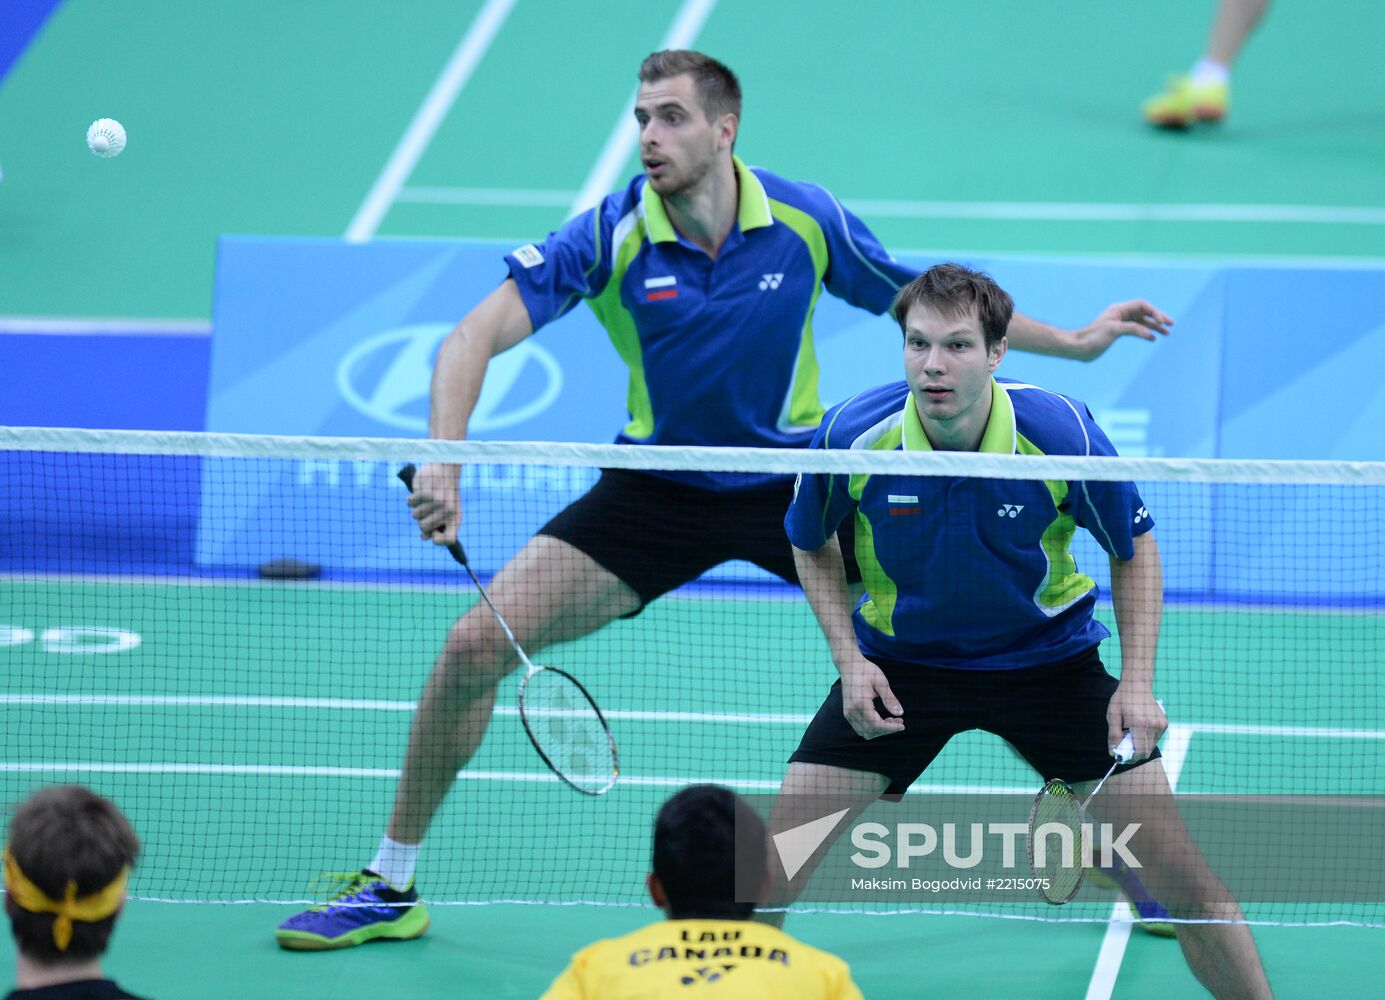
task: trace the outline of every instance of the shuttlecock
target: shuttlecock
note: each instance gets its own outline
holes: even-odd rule
[[[126,142],[125,128],[117,121],[109,118],[101,118],[92,123],[87,130],[86,137],[88,146],[95,155],[105,158],[115,157],[125,148]]]

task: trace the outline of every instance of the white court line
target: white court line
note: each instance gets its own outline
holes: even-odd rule
[[[1142,251],[1138,252],[1017,250],[1012,247],[998,249],[942,247],[899,247],[892,250],[897,257],[918,257],[934,260],[959,260],[963,262],[980,259],[1081,266],[1102,265],[1154,269],[1200,269],[1219,266],[1340,270],[1376,270],[1385,268],[1385,257],[1366,255],[1316,255],[1229,251],[1224,252]]]
[[[618,184],[620,172],[636,147],[638,139],[638,127],[633,117],[635,95],[633,91],[624,106],[595,163],[572,203],[568,217],[572,217],[594,206]],[[689,48],[716,4],[716,0],[685,0],[659,46],[660,50]]]
[[[1194,730],[1198,733],[1244,735],[1257,735],[1283,737],[1325,737],[1347,739],[1365,739],[1370,740],[1385,739],[1385,731],[1364,729],[1288,726],[1264,726],[1210,723],[1204,724],[1200,723],[1186,727]],[[1171,724],[1170,733],[1175,728]]]
[[[891,250],[897,258],[914,257],[935,261],[958,260],[963,262],[979,260],[1088,266],[1099,265],[1138,268],[1203,268],[1221,266],[1334,270],[1385,270],[1385,257],[1368,255],[1328,254],[1321,255],[1232,251],[1219,252],[1201,251],[1059,251],[1005,248],[968,247],[960,250],[954,247],[896,247]],[[436,243],[440,241],[486,244],[521,245],[532,238],[532,232],[490,237],[454,236],[440,237],[435,233],[413,232],[391,232],[390,240]]]
[[[372,239],[400,189],[414,169],[458,95],[490,46],[514,5],[515,0],[488,0],[476,16],[408,127],[347,228],[344,239],[351,243],[361,243]]]
[[[428,571],[432,579],[395,581],[365,580],[273,580],[255,577],[212,577],[139,574],[0,572],[0,585],[31,585],[66,583],[86,585],[99,584],[118,586],[149,585],[201,588],[239,588],[340,591],[434,593],[440,590],[460,590],[470,599],[470,583],[458,566],[455,571]],[[675,591],[660,598],[664,602],[744,601],[746,595],[738,591],[743,587],[760,587],[767,583],[770,587],[753,594],[758,602],[790,603],[803,600],[801,591],[774,578],[767,577],[763,580],[711,580],[705,588],[697,587],[687,593]]]
[[[154,707],[238,707],[413,712],[417,702],[406,700],[224,695],[126,695],[15,693],[0,695],[0,704],[35,705]],[[1171,723],[1162,748],[1165,769],[1175,787],[1193,734],[1223,734],[1363,740],[1385,740],[1385,730],[1271,726],[1229,725],[1214,723]],[[807,725],[814,716],[810,713],[754,713],[639,710],[610,710],[603,713],[608,719],[631,721],[690,722],[719,724],[786,725]],[[499,704],[494,710],[495,715],[518,717],[518,708]]]
[[[117,586],[151,585],[199,588],[263,588],[284,590],[395,591],[430,593],[442,588],[467,590],[469,583],[461,569],[404,571],[430,575],[428,579],[398,580],[355,580],[347,579],[275,580],[245,576],[206,576],[147,573],[83,573],[0,571],[0,584],[42,584],[65,583],[86,585],[99,584]],[[1217,612],[1346,617],[1375,617],[1385,612],[1385,607],[1312,605],[1296,606],[1274,603],[1255,604],[1231,602],[1166,600],[1165,615],[1174,612]],[[708,580],[706,588],[694,588],[691,592],[675,591],[661,597],[662,602],[693,601],[742,601],[746,595],[737,588],[771,586],[752,595],[756,601],[795,602],[803,600],[800,589],[767,577],[763,579]],[[1271,734],[1265,727],[1251,726],[1253,733]],[[1111,608],[1109,600],[1102,597],[1100,607]],[[1226,726],[1228,732],[1240,731],[1234,726]],[[1296,732],[1275,733],[1294,736]],[[1345,735],[1356,730],[1340,730]]]
[[[876,199],[844,199],[844,203],[859,214],[879,217],[1014,221],[1087,222],[1160,222],[1177,223],[1198,222],[1308,224],[1385,225],[1385,209],[1373,207],[1216,203],[1167,203],[973,202],[920,201]]]
[[[61,336],[127,336],[133,334],[176,337],[205,337],[211,334],[211,324],[207,320],[118,317],[50,317],[5,315],[0,317],[0,334],[15,334]]]
[[[254,577],[175,576],[155,574],[109,574],[0,572],[0,584],[17,585],[76,584],[83,585],[100,584],[110,586],[150,586],[223,589],[228,588],[299,590],[415,592],[420,593],[434,593],[440,589],[457,589],[468,581],[458,567],[459,573],[438,573],[434,580],[414,581],[274,580]]]
[[[1121,900],[1114,905],[1086,994],[1086,1000],[1108,1000],[1112,996],[1132,930],[1135,916],[1128,902]],[[1176,789],[1188,752],[1193,733],[1198,727],[1181,724],[1169,724],[1161,750],[1165,770],[1171,787]]]
[[[159,762],[120,763],[102,762],[0,762],[0,773],[83,774],[186,774],[221,776],[370,778],[397,779],[400,774],[399,768],[365,768],[357,767],[249,764],[244,765]],[[622,774],[618,783],[623,786],[680,788],[695,783],[712,783],[742,790],[772,792],[779,789],[781,780],[696,776],[643,776]],[[500,781],[529,784],[559,782],[557,776],[549,772],[462,770],[455,775],[458,781]],[[1032,795],[1031,787],[916,784],[906,794],[995,794]]]
[[[218,695],[110,695],[0,694],[0,705],[118,706],[125,707],[232,707],[414,712],[417,702],[401,700]],[[732,713],[613,710],[602,713],[610,720],[771,725],[806,725],[813,719],[813,714]],[[501,705],[493,709],[496,716],[519,717],[517,707]]]
[[[843,204],[857,214],[877,218],[903,219],[912,218],[1009,221],[1090,222],[1150,222],[1173,223],[1206,222],[1266,224],[1385,225],[1385,208],[1357,206],[1321,206],[1243,203],[1154,203],[930,201],[843,198]],[[398,200],[434,204],[491,204],[526,207],[551,207],[573,197],[574,192],[552,189],[513,189],[439,186],[406,188]],[[614,167],[604,157],[598,164],[605,167],[602,184],[593,189],[586,184],[576,197],[573,214],[593,204],[616,181],[616,174],[637,140],[637,127],[630,117],[633,107],[633,98],[608,141]]]

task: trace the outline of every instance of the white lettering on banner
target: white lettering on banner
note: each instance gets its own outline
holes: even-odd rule
[[[472,465],[463,467],[461,486],[463,490],[472,489],[495,492],[551,494],[583,492],[596,482],[597,470],[578,467],[524,465],[495,466],[490,465]]]
[[[299,466],[298,483],[299,487],[310,487],[322,485],[332,488],[340,487],[340,462],[335,460],[325,460],[315,459],[300,461]],[[319,476],[325,476],[325,483],[319,483]]]
[[[1164,449],[1152,449],[1149,440],[1149,428],[1152,413],[1146,409],[1105,409],[1095,413],[1096,421],[1121,456],[1126,457],[1157,457]]]
[[[507,465],[464,465],[459,482],[462,490],[479,490],[502,493],[571,494],[588,490],[598,477],[598,470],[573,466]],[[404,488],[397,478],[397,471],[403,460],[397,463],[363,460],[304,459],[297,462],[296,486],[307,489],[324,488],[332,489],[349,488],[358,490]],[[0,633],[0,645],[4,645],[3,633]]]

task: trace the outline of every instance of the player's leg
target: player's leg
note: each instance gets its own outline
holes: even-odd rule
[[[1221,0],[1210,34],[1205,57],[1228,70],[1232,67],[1244,43],[1259,22],[1268,6],[1269,0]]]
[[[1272,996],[1264,968],[1242,910],[1226,886],[1213,874],[1182,820],[1161,760],[1155,759],[1112,777],[1091,807],[1093,818],[1120,831],[1133,822],[1141,825],[1128,844],[1142,866],[1144,880],[1177,920],[1224,921],[1219,923],[1176,923],[1178,941],[1193,974],[1215,997],[1266,998]]]
[[[1229,108],[1229,81],[1231,69],[1244,43],[1261,18],[1268,5],[1268,0],[1221,0],[1204,54],[1186,75],[1174,76],[1164,91],[1145,101],[1143,112],[1147,121],[1159,127],[1182,128],[1196,122],[1217,122],[1224,118]]]
[[[414,719],[389,827],[373,862],[349,879],[330,901],[289,918],[275,930],[279,945],[294,950],[325,950],[349,947],[375,940],[416,938],[426,931],[430,920],[413,884],[413,869],[422,839],[460,769],[471,758],[490,724],[497,682],[517,666],[518,659],[490,609],[480,601],[453,624],[425,687]],[[558,538],[540,535],[530,540],[491,582],[487,593],[527,654],[534,655],[546,645],[578,638],[623,615],[637,611],[643,602],[632,588],[586,553]]]
[[[717,560],[696,534],[708,521],[706,492],[646,474],[606,470],[592,490],[551,519],[492,581],[487,593],[530,657],[549,644],[579,638],[617,617],[636,614],[644,604],[696,577]],[[459,769],[470,759],[489,725],[497,682],[517,665],[517,657],[488,608],[479,603],[454,624],[425,687],[414,721],[391,820],[374,861],[331,901],[281,924],[277,936],[281,945],[292,948],[337,948],[380,937],[418,937],[428,924],[411,881],[420,843]]]
[[[436,811],[455,780],[456,773],[472,756],[489,726],[498,682],[518,665],[518,658],[489,608],[480,601],[453,624],[425,687],[414,720],[388,831],[391,840],[411,844],[421,843]],[[527,654],[534,655],[546,645],[576,639],[640,608],[641,600],[629,586],[582,551],[558,539],[541,534],[530,540],[491,582],[487,593]]]
[[[848,828],[852,820],[885,792],[891,780],[883,774],[823,764],[792,762],[786,771],[767,826],[771,841],[769,853],[772,878],[768,894],[755,919],[781,928],[787,915],[783,908],[793,903],[841,832]],[[830,833],[791,876],[777,859],[781,856],[775,846],[775,837],[843,810],[847,810]]]
[[[905,730],[868,740],[860,736],[846,719],[840,681],[833,684],[795,750],[774,805],[768,827],[771,835],[783,833],[846,809],[831,837],[816,849],[800,870],[789,876],[784,867],[771,862],[772,882],[765,906],[781,912],[766,912],[756,918],[781,927],[786,915],[781,911],[796,899],[838,834],[862,811],[882,796],[903,795],[955,734],[975,726],[968,706],[956,696],[959,671],[949,671],[875,658],[905,710]]]
[[[984,728],[1002,737],[1044,780],[1058,778],[1079,787],[1104,775],[1112,762],[1106,743],[1107,732],[1106,711],[1118,683],[1101,662],[1099,647],[1091,647],[1063,661],[1035,667],[996,673],[992,686]],[[1120,891],[1138,915],[1138,927],[1148,934],[1171,938],[1176,934],[1168,911],[1132,871],[1122,867],[1096,868],[1087,873],[1092,884]],[[1117,768],[1117,773],[1140,765],[1132,763]]]

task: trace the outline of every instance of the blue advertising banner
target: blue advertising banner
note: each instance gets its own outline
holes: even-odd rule
[[[1121,453],[1128,456],[1385,458],[1376,428],[1385,412],[1385,392],[1372,377],[1385,363],[1385,271],[997,258],[965,261],[988,270],[1013,294],[1020,311],[1062,327],[1080,327],[1110,303],[1142,296],[1177,317],[1173,335],[1155,345],[1124,337],[1093,365],[1012,351],[1000,372],[1086,401]],[[503,245],[408,240],[349,245],[339,241],[227,237],[220,245],[207,426],[212,431],[357,436],[426,436],[430,370],[439,345],[461,316],[504,278]],[[314,463],[258,468],[206,461],[197,560],[209,566],[245,566],[289,555],[344,569],[420,569],[436,565],[437,555],[409,531],[393,471],[382,464]],[[589,310],[582,307],[493,361],[470,428],[474,438],[610,442],[624,423],[627,371]],[[545,519],[591,484],[595,470],[477,468],[463,472],[463,502],[473,514],[465,537],[478,569],[492,573]],[[1335,584],[1266,580],[1260,567],[1214,560],[1217,531],[1241,530],[1209,491],[1183,488],[1166,497],[1161,487],[1146,498],[1158,521],[1161,499],[1176,504],[1183,531],[1173,539],[1162,533],[1170,589],[1193,593],[1258,593],[1284,586],[1327,592]],[[815,326],[824,400],[830,404],[866,386],[900,377],[900,335],[895,324],[822,296]],[[347,527],[370,544],[344,551],[334,542]],[[1085,565],[1101,578],[1106,560],[1093,545]],[[275,526],[297,523],[290,538]],[[934,261],[904,258],[921,268]]]
[[[352,436],[426,437],[430,378],[436,350],[463,313],[504,280],[503,249],[494,245],[411,241],[348,245],[335,240],[222,239],[206,429],[258,433]],[[436,568],[447,557],[418,542],[402,502],[402,486],[384,463],[331,462],[265,463],[214,460],[203,463],[203,514],[198,535],[197,561],[207,566],[250,566],[287,556],[348,570]],[[471,423],[471,435],[480,439],[609,441],[624,422],[625,369],[590,313],[583,309],[493,360]],[[596,470],[476,467],[463,470],[463,504],[485,528],[464,538],[474,566],[483,573],[494,572],[547,518],[590,486]],[[367,544],[341,545],[344,536]]]

